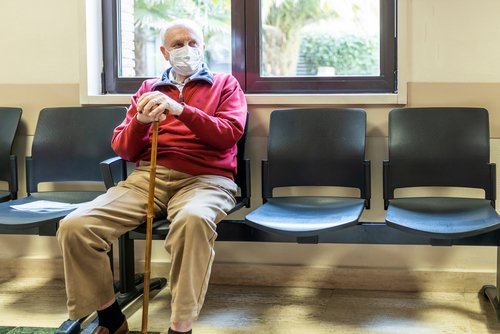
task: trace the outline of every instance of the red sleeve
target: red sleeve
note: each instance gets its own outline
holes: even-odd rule
[[[138,160],[140,156],[150,144],[149,134],[151,126],[151,124],[144,124],[136,120],[137,111],[136,106],[137,101],[142,94],[151,90],[151,81],[147,79],[141,86],[137,92],[131,97],[131,104],[127,112],[126,117],[122,123],[115,128],[112,140],[112,147],[117,154],[123,159],[134,162]]]

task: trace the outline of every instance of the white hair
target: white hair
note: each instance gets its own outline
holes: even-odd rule
[[[202,45],[204,42],[204,38],[202,29],[200,25],[194,21],[189,19],[176,19],[176,20],[169,22],[162,30],[160,35],[162,44],[165,45],[165,42],[166,36],[169,30],[173,28],[178,28],[180,27],[188,29],[193,31],[199,38]]]

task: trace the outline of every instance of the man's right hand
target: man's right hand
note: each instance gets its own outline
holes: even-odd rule
[[[142,95],[139,99],[137,105],[137,111],[138,111],[136,116],[138,121],[142,123],[147,124],[151,123],[156,120],[162,121],[166,119],[166,115],[165,114],[166,110],[163,105],[162,100],[163,94],[158,92],[150,92]]]

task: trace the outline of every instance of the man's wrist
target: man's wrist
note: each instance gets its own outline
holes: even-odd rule
[[[175,103],[170,106],[169,114],[170,113],[175,116],[178,116],[183,113],[184,107],[182,104],[179,103]]]

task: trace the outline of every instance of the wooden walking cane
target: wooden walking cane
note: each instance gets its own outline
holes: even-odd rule
[[[159,121],[155,120],[153,123],[153,133],[151,153],[150,164],[150,173],[148,199],[146,230],[146,239],[145,262],[143,292],[143,302],[142,325],[141,333],[146,334],[147,332],[148,315],[150,280],[152,237],[152,226],[154,215],[154,194],[155,188],[156,168],[158,137],[158,125]]]

